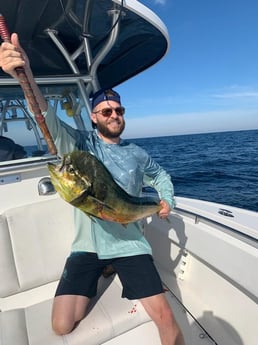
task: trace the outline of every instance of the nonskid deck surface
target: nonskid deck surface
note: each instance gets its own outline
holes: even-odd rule
[[[201,325],[199,321],[195,319],[193,315],[189,311],[177,298],[171,291],[167,290],[166,295],[169,303],[175,315],[177,321],[183,333],[186,345],[217,345],[217,344],[208,333]]]

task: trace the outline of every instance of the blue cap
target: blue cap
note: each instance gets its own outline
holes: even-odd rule
[[[109,100],[114,101],[120,104],[121,104],[120,97],[120,95],[115,91],[111,89],[107,89],[109,90],[100,90],[96,92],[93,96],[92,101],[92,109],[94,109],[97,105],[103,101],[107,101]]]

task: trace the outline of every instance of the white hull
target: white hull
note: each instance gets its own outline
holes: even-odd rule
[[[0,219],[0,247],[1,294],[0,305],[0,322],[1,345],[8,345],[83,344],[131,344],[134,340],[136,344],[160,345],[158,334],[155,327],[143,310],[138,301],[128,301],[120,298],[121,288],[118,278],[103,279],[100,283],[99,301],[93,307],[91,312],[71,335],[60,337],[53,334],[50,323],[51,305],[57,282],[61,274],[65,258],[68,254],[73,235],[73,216],[72,207],[54,195],[42,196],[38,195],[38,182],[44,177],[48,175],[45,162],[34,165],[17,167],[11,171],[1,172]],[[257,335],[256,326],[258,318],[257,300],[258,296],[258,282],[257,267],[258,261],[257,242],[258,214],[222,205],[177,197],[177,209],[173,211],[168,222],[154,217],[147,218],[144,222],[145,235],[152,245],[155,261],[165,286],[170,291],[166,293],[184,333],[187,345],[203,344],[250,345],[257,345]],[[218,213],[218,209],[226,209],[234,213],[234,220]],[[4,183],[16,178],[18,182]],[[33,158],[34,163],[41,159]]]

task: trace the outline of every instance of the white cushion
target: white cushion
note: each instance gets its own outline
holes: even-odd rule
[[[0,341],[1,345],[25,345],[29,344],[28,341],[26,325],[24,309],[16,309],[0,313]]]
[[[11,243],[8,227],[6,220],[4,216],[0,215],[0,275],[1,279],[0,288],[0,297],[4,297],[8,295],[16,292],[19,288],[18,279],[16,274],[16,270],[14,260]]]
[[[20,288],[19,291],[23,291],[59,279],[66,257],[69,253],[74,232],[73,215],[73,210],[70,205],[59,199],[54,199],[8,210],[4,214],[6,218],[9,229],[14,259]]]
[[[114,279],[110,277],[109,279],[101,278],[99,284],[98,295],[92,300],[92,304],[89,312],[85,319],[83,319],[77,328],[71,333],[65,336],[57,336],[53,331],[51,325],[51,313],[53,298],[22,309],[17,309],[0,313],[1,322],[0,325],[0,333],[1,345],[44,345],[48,344],[55,345],[96,345],[109,340],[138,326],[150,320],[139,301],[131,301],[121,298],[122,291],[120,282],[117,277]]]

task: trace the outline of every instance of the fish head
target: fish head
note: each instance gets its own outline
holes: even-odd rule
[[[61,162],[57,163],[48,163],[48,169],[50,174],[51,180],[53,184],[55,189],[61,197],[61,198],[70,203],[82,195],[87,193],[91,187],[91,182],[85,173],[82,169],[82,163],[80,155],[76,152],[72,152],[63,156]]]

